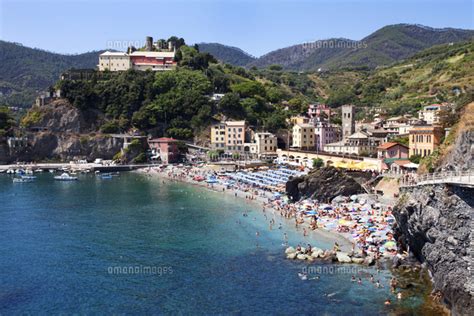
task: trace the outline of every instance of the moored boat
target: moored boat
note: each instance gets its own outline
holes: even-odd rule
[[[34,180],[35,179],[25,178],[21,177],[23,178],[13,178],[13,183],[24,183],[33,182]]]
[[[64,173],[59,176],[55,176],[54,178],[55,180],[64,181],[74,181],[79,179],[76,177],[71,176],[67,173]]]

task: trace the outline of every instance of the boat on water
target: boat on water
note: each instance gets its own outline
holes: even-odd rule
[[[26,178],[20,177],[22,178],[13,178],[13,183],[25,183],[32,182],[35,180],[30,178]]]
[[[8,174],[14,174],[15,172],[15,170],[11,169],[9,169],[5,172]]]
[[[55,180],[64,181],[74,181],[79,179],[77,177],[72,176],[67,173],[64,173],[59,176],[55,176],[54,178]]]
[[[112,179],[112,177],[113,177],[111,173],[103,173],[105,174],[101,174],[99,175],[100,179]]]
[[[21,179],[30,180],[34,180],[38,177],[31,175],[23,175],[22,174]]]

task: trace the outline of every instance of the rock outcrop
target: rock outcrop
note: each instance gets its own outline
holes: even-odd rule
[[[41,107],[35,107],[31,109],[24,119],[27,129],[22,133],[28,138],[28,146],[10,151],[6,162],[23,161],[41,161],[50,160],[65,161],[81,159],[93,160],[97,158],[110,159],[122,151],[124,139],[105,134],[98,133],[98,124],[103,120],[93,111],[81,112],[65,100],[61,99]],[[145,150],[128,151],[124,156],[124,162],[130,161]],[[1,154],[2,150],[0,147],[0,156],[6,156]]]
[[[35,161],[54,160],[65,161],[79,159],[84,159],[93,160],[97,158],[111,159],[123,148],[123,140],[119,138],[113,138],[107,135],[95,135],[63,133],[48,132],[39,132],[32,134],[29,138],[29,146],[16,153],[16,159],[22,161]]]
[[[396,239],[414,254],[419,261],[425,263],[432,274],[435,290],[440,290],[443,294],[445,301],[455,315],[474,315],[473,279],[468,268],[471,264],[471,270],[474,265],[471,251],[473,251],[471,243],[472,223],[474,216],[474,190],[470,189],[440,185],[419,187],[403,195],[393,211],[397,223],[395,229]]]
[[[299,200],[302,198],[313,198],[322,201],[330,200],[339,195],[348,196],[365,192],[360,183],[367,181],[370,177],[370,174],[359,172],[350,172],[331,167],[325,167],[311,171],[307,176],[292,178],[286,184],[286,193],[295,201]]]

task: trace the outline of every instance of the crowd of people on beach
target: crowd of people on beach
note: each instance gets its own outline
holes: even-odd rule
[[[376,200],[362,196],[338,197],[328,204],[311,199],[294,202],[290,201],[285,195],[275,192],[269,188],[232,180],[232,178],[225,175],[203,167],[189,166],[178,166],[174,165],[149,168],[144,171],[149,175],[157,174],[172,180],[181,181],[202,185],[215,190],[230,193],[237,197],[243,197],[250,201],[256,201],[261,203],[264,216],[268,222],[268,230],[282,229],[282,224],[275,221],[278,216],[282,219],[293,221],[296,229],[302,232],[303,237],[309,236],[309,232],[321,229],[333,232],[341,235],[352,243],[351,255],[357,254],[362,257],[371,256],[376,260],[385,257],[393,257],[398,255],[395,241],[390,225],[394,220],[391,207],[383,205]],[[375,280],[374,275],[369,275],[370,282],[377,288],[383,287],[379,280]],[[390,286],[394,294],[397,287],[396,279],[391,279]],[[352,276],[351,281],[361,285],[363,279]],[[286,231],[283,235],[284,244],[288,246],[288,236]],[[332,250],[336,252],[341,250],[339,245],[336,241]],[[312,247],[308,244],[305,251],[311,251]],[[391,300],[387,299],[384,304],[391,305]],[[396,294],[398,299],[402,298],[400,292]],[[255,234],[257,238],[261,235],[257,230]],[[249,216],[244,211],[243,216]]]
[[[224,173],[220,174],[207,168],[191,166],[174,166],[151,167],[145,171],[149,174],[158,173],[170,179],[200,184],[218,190],[233,192],[234,196],[239,196],[251,200],[257,200],[262,203],[264,211],[268,209],[285,219],[294,221],[296,228],[301,228],[304,238],[312,231],[322,229],[338,233],[354,243],[353,250],[358,247],[362,256],[371,255],[376,259],[386,256],[390,257],[397,254],[396,245],[390,225],[394,220],[391,207],[383,205],[368,197],[355,196],[347,197],[336,197],[330,204],[322,203],[316,200],[308,199],[302,201],[292,202],[285,196],[266,187],[260,187],[254,184],[250,184],[239,181],[234,181]],[[269,228],[273,229],[276,223],[269,221]]]

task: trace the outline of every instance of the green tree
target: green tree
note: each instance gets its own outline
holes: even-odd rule
[[[11,114],[11,113],[8,108],[4,107],[0,107],[0,136],[3,136],[8,135],[11,133],[11,129],[16,125],[16,123]]]
[[[315,158],[312,160],[312,164],[313,168],[318,169],[324,166],[324,162],[323,159],[319,158]]]
[[[231,85],[231,88],[233,92],[237,93],[243,98],[247,98],[257,96],[265,97],[265,90],[264,86],[260,83],[255,81],[249,81],[244,81],[243,82]]]
[[[240,101],[240,96],[236,93],[228,93],[221,99],[218,105],[218,110],[228,117],[231,118],[240,119],[244,117],[244,110]]]

